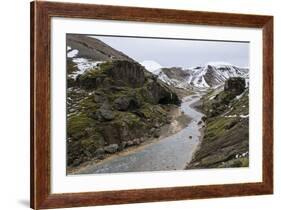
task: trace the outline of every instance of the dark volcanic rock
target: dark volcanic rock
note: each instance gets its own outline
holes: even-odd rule
[[[126,60],[117,60],[101,64],[98,69],[93,69],[81,75],[78,75],[77,79],[76,79],[79,86],[87,90],[101,88],[99,87],[106,88],[112,88],[117,89],[123,86],[127,86],[133,88],[137,88],[143,86],[145,81],[145,75],[144,73],[145,69],[139,64],[135,62],[131,62]]]
[[[108,153],[114,153],[118,151],[118,145],[116,144],[113,144],[109,145],[105,147],[104,146],[104,151]]]
[[[99,75],[98,77],[89,73],[84,75],[80,75],[77,77],[77,81],[79,85],[79,86],[87,90],[94,89],[102,86],[103,84],[104,86],[104,80],[105,82],[106,75]]]
[[[114,108],[120,111],[123,111],[132,110],[136,109],[140,107],[140,103],[136,98],[128,96],[123,96],[118,98],[113,102],[114,104]]]
[[[224,86],[224,90],[230,92],[235,95],[239,95],[240,94],[245,90],[246,84],[245,79],[240,77],[233,77],[231,78],[230,78],[226,81]]]
[[[225,111],[229,109],[229,104],[232,103],[236,96],[237,96],[244,92],[246,87],[245,86],[245,79],[240,77],[232,77],[234,78],[229,78],[225,83],[224,88],[225,89],[218,94],[211,100],[211,104],[208,105],[204,110],[206,113],[207,117],[213,117],[217,116]]]
[[[108,104],[108,102],[104,102],[102,106],[97,110],[94,116],[97,120],[101,120],[99,121],[105,120],[109,121],[114,119],[115,118],[115,114],[112,109],[111,105]]]
[[[115,116],[114,112],[110,110],[106,109],[99,109],[97,112],[99,116],[101,116],[103,119],[108,120],[113,120]]]
[[[94,152],[94,156],[97,158],[99,158],[105,154],[105,150],[103,148],[99,148]]]
[[[109,68],[108,73],[110,77],[114,80],[121,81],[125,83],[129,86],[134,88],[139,87],[140,87],[144,84],[145,80],[144,69],[141,65],[135,62],[131,62],[124,60],[122,61],[114,61],[112,67],[113,68]]]
[[[156,82],[152,82],[148,84],[148,91],[150,92],[151,100],[156,104],[175,104],[179,105],[180,104],[180,100],[177,95],[168,88],[163,84]]]

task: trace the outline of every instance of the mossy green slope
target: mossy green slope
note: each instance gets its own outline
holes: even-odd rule
[[[109,145],[118,145],[118,150],[122,150],[124,146],[129,144],[136,139],[145,139],[154,135],[158,131],[153,127],[168,123],[169,104],[174,104],[179,105],[180,101],[177,95],[166,85],[156,79],[141,66],[137,63],[129,61],[116,61],[107,61],[93,69],[87,71],[73,79],[68,83],[67,96],[67,163],[70,167],[79,165],[84,162],[96,158],[102,158],[101,152],[103,148]],[[71,72],[75,72],[74,67],[71,63],[69,67]]]
[[[242,167],[246,167],[250,164],[248,160],[249,154],[249,105],[248,107],[249,99],[249,89],[247,88],[237,95],[230,91],[219,88],[216,90],[212,90],[203,97],[202,108],[206,115],[206,125],[202,142],[199,149],[195,153],[191,162],[187,167],[190,168],[213,168]]]

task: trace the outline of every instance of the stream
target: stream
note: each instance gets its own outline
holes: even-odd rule
[[[183,98],[182,103],[180,108],[191,120],[187,127],[172,135],[146,145],[144,145],[125,153],[116,154],[113,158],[109,158],[97,163],[90,164],[76,171],[75,174],[111,173],[130,172],[155,171],[174,170],[183,170],[191,160],[193,154],[200,142],[201,133],[200,128],[202,128],[203,122],[199,126],[198,123],[204,115],[200,112],[192,107],[191,105],[200,100],[200,94],[196,95],[193,95]]]

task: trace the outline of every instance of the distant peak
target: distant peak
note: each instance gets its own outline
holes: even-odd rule
[[[153,73],[156,73],[154,72],[162,68],[162,66],[158,63],[156,61],[150,60],[146,60],[140,63],[142,66],[143,66],[149,71]]]

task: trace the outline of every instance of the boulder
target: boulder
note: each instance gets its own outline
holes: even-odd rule
[[[153,134],[154,139],[155,138],[159,138],[160,136],[160,130],[158,129],[157,128]]]
[[[154,128],[158,128],[162,126],[158,123],[160,122],[156,122],[154,126]]]
[[[109,102],[104,102],[102,106],[97,110],[94,116],[97,120],[104,120],[109,121],[114,119],[115,118],[115,114],[112,110],[112,107],[107,103]]]
[[[123,141],[124,142],[120,142],[122,143],[120,144],[118,149],[121,151],[121,150],[125,149],[126,145],[127,147],[127,142]]]
[[[140,139],[140,143],[141,143],[145,142],[145,138],[141,137]]]
[[[134,97],[126,96],[122,96],[114,100],[114,105],[113,105],[115,109],[119,110],[120,111],[134,110],[140,107],[140,102]]]
[[[105,152],[110,153],[112,153],[110,154],[114,153],[118,151],[118,144],[111,144],[103,148]]]
[[[99,158],[105,154],[105,150],[102,148],[98,148],[94,153],[94,157]]]
[[[78,158],[76,159],[72,162],[72,166],[76,167],[74,166],[78,166],[84,161],[79,158]]]
[[[113,111],[104,109],[101,109],[100,112],[101,112],[101,116],[106,120],[113,120],[115,117],[115,113]]]
[[[133,141],[129,140],[128,142],[127,140],[127,145],[130,146],[134,145]]]
[[[139,145],[141,143],[139,139],[134,139],[133,142],[134,145]]]
[[[150,133],[154,133],[156,131],[156,127],[155,129],[154,127],[150,129]]]

